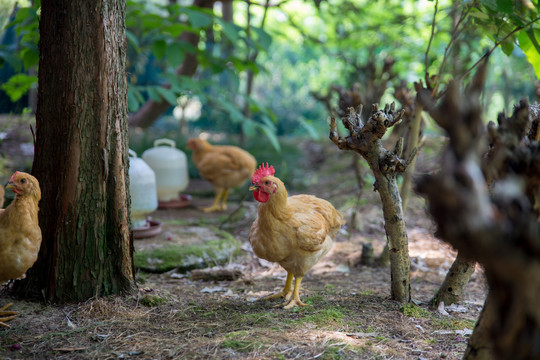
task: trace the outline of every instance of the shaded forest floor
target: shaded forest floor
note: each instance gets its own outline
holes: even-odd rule
[[[239,270],[241,277],[233,281],[193,281],[188,273],[169,272],[160,274],[137,271],[138,292],[128,296],[93,299],[83,303],[58,306],[13,299],[5,294],[0,297],[0,303],[14,302],[13,309],[21,313],[10,323],[11,329],[0,329],[0,359],[356,359],[460,359],[483,303],[487,288],[481,269],[477,268],[461,304],[447,309],[447,316],[430,307],[430,300],[442,282],[455,256],[453,249],[433,237],[434,226],[424,209],[423,200],[414,195],[406,212],[412,273],[411,281],[414,304],[404,306],[390,299],[390,268],[362,266],[357,263],[363,243],[372,243],[376,256],[381,252],[385,241],[382,212],[378,195],[373,191],[369,171],[364,169],[366,184],[358,198],[358,187],[352,166],[352,154],[340,152],[330,144],[304,143],[305,156],[298,165],[304,170],[307,181],[297,188],[291,185],[288,193],[311,193],[329,200],[345,214],[347,224],[337,238],[332,252],[311,270],[302,282],[301,299],[311,305],[303,309],[283,310],[279,301],[256,301],[259,297],[282,289],[286,273],[278,266],[262,261],[254,256],[247,241],[248,232],[256,212],[256,204],[250,199],[244,202],[240,211],[234,212],[247,189],[240,189],[232,194],[226,214],[205,214],[196,208],[211,203],[211,187],[202,180],[192,180],[187,190],[193,197],[192,206],[180,209],[159,210],[151,216],[164,222],[164,231],[182,231],[184,226],[220,227],[242,242],[242,254],[231,259],[225,268]],[[437,169],[437,151],[425,151],[419,159],[418,172],[423,173]],[[140,244],[152,242],[152,238],[135,241]]]

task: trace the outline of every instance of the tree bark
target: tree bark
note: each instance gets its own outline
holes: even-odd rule
[[[129,115],[129,125],[136,127],[146,128],[152,125],[159,117],[162,114],[169,109],[172,105],[165,100],[161,101],[156,101],[150,99],[135,113]],[[176,74],[180,76],[193,77],[199,65],[197,55],[198,54],[186,53],[184,61],[177,69]],[[197,48],[200,38],[200,33],[195,34],[190,32],[185,32],[180,35],[180,41],[182,41],[190,44]],[[193,5],[198,7],[212,9],[215,0],[194,0]],[[170,84],[165,85],[165,87],[169,88]]]
[[[458,253],[444,280],[434,297],[432,302],[435,306],[442,302],[446,305],[448,305],[459,302],[464,292],[464,290],[474,272],[476,264],[476,261],[468,259],[462,255],[462,253],[458,251]]]
[[[400,121],[403,113],[394,114],[394,103],[390,108],[387,104],[384,110],[377,111],[377,105],[373,106],[371,115],[364,125],[359,113],[351,108],[348,116],[341,119],[350,135],[344,138],[338,136],[335,118],[331,119],[330,139],[342,150],[352,150],[360,154],[368,163],[375,177],[375,188],[379,193],[382,203],[385,222],[385,229],[389,245],[390,260],[392,283],[391,290],[393,299],[403,303],[409,302],[411,298],[410,287],[410,261],[408,251],[408,241],[396,176],[405,170],[409,162],[400,159],[402,148],[401,140],[392,153],[382,146],[381,138],[386,133],[387,129]]]
[[[537,162],[540,155],[540,142],[524,139],[530,126],[528,104],[524,100],[515,109],[511,119],[500,115],[498,119],[499,126],[488,125],[489,153],[485,155],[486,134],[480,101],[480,93],[485,81],[486,67],[485,62],[479,69],[472,83],[465,94],[460,94],[457,84],[451,84],[441,104],[436,107],[427,98],[424,104],[438,124],[446,130],[450,138],[449,147],[445,153],[440,174],[424,176],[417,187],[429,199],[429,209],[437,223],[440,236],[469,258],[476,260],[483,265],[490,288],[489,300],[482,316],[485,323],[476,327],[471,340],[469,355],[492,348],[491,359],[540,359],[540,308],[537,303],[540,295],[540,229],[531,199],[527,194],[531,191],[536,192],[540,183],[530,180],[540,178],[540,167]],[[491,195],[488,189],[485,174],[490,169],[495,175]],[[486,335],[478,333],[486,330]],[[486,167],[482,168],[482,160]]]
[[[33,172],[42,186],[42,198],[39,214],[43,240],[38,260],[16,290],[20,295],[42,297],[49,301],[60,303],[85,300],[97,296],[129,292],[135,288],[132,254],[133,242],[129,224],[128,144],[125,19],[125,2],[118,0],[103,0],[99,2],[75,2],[68,0],[51,1],[43,0],[41,4],[38,106],[36,116],[36,145]]]
[[[420,104],[416,103],[414,109],[414,115],[410,124],[411,127],[408,134],[407,151],[406,156],[410,155],[410,151],[417,148],[419,143],[419,138],[422,120],[422,116],[423,108]],[[407,207],[411,189],[412,180],[415,168],[416,160],[416,155],[412,160],[411,164],[407,168],[403,175],[403,180],[400,193],[402,199],[403,207],[403,211],[406,212]]]
[[[468,342],[467,348],[463,357],[466,360],[492,360],[492,353],[493,349],[490,336],[489,329],[492,327],[495,320],[495,316],[494,309],[492,305],[494,303],[490,299],[492,295],[489,293],[486,299],[473,333]]]

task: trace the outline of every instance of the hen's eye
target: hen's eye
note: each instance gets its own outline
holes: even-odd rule
[[[266,182],[265,180],[265,185],[269,185],[270,182],[267,180]]]
[[[26,183],[26,179],[22,179],[21,182],[22,184]]]

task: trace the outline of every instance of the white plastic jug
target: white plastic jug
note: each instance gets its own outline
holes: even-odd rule
[[[130,217],[134,228],[140,228],[146,226],[146,220],[147,214],[156,210],[158,206],[156,183],[156,178],[154,172],[148,164],[144,160],[137,157],[137,155],[134,150],[129,149],[129,159],[130,165],[129,169],[131,202],[130,213]]]
[[[189,180],[188,175],[187,158],[184,152],[176,148],[176,144],[174,140],[166,139],[158,139],[154,141],[154,147],[146,150],[142,155],[142,159],[150,166],[155,173],[156,177],[157,195],[159,201],[166,201],[177,200],[179,197],[179,193],[187,188]]]

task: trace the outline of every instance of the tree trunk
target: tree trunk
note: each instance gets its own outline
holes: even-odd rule
[[[160,116],[172,106],[170,103],[165,100],[161,101],[156,101],[149,99],[136,113],[129,115],[129,125],[137,127],[146,128],[153,124]],[[199,64],[197,58],[197,54],[188,53],[185,54],[185,58],[183,62],[176,71],[176,75],[191,77],[195,74]],[[200,33],[195,34],[187,31],[180,35],[180,41],[182,41],[190,44],[197,48],[200,37]],[[193,5],[198,7],[212,9],[215,0],[194,0]],[[171,87],[167,83],[166,88]]]
[[[538,161],[540,150],[540,143],[526,138],[531,126],[528,102],[522,100],[510,119],[500,113],[497,125],[490,123],[486,133],[479,96],[484,87],[487,65],[483,63],[465,94],[460,93],[458,85],[452,84],[438,107],[427,98],[424,105],[437,123],[447,131],[450,141],[442,161],[441,173],[424,176],[418,184],[418,190],[426,195],[429,201],[429,210],[437,223],[440,236],[469,258],[474,259],[483,265],[490,289],[489,300],[485,307],[481,323],[475,329],[467,356],[472,358],[481,352],[487,353],[492,346],[491,359],[540,359],[540,309],[538,302],[540,293],[540,228],[531,198],[526,194],[539,191],[540,168]],[[489,177],[494,181],[491,194],[489,192],[485,174],[490,172]],[[486,155],[484,141],[490,145]]]
[[[125,20],[125,2],[118,0],[103,0],[99,2],[75,2],[68,0],[51,1],[43,0],[41,4],[38,106],[36,116],[36,146],[33,173],[42,185],[42,197],[39,214],[43,240],[38,260],[15,291],[26,296],[44,296],[46,300],[59,303],[84,300],[97,296],[129,292],[135,288],[132,254],[133,240],[129,225],[129,203],[127,102]]]
[[[466,286],[475,270],[476,261],[465,258],[459,251],[443,282],[434,297],[432,303],[436,305],[442,302],[446,305],[448,305],[459,302]]]
[[[331,119],[330,139],[342,150],[352,150],[360,154],[368,163],[375,177],[375,188],[379,193],[382,203],[385,222],[385,229],[390,249],[390,261],[392,282],[391,293],[393,299],[403,303],[409,302],[411,298],[410,287],[410,262],[408,250],[408,241],[396,176],[405,170],[409,162],[400,159],[402,148],[402,141],[400,141],[392,153],[382,146],[381,139],[389,128],[400,121],[403,113],[394,114],[394,104],[386,106],[384,110],[377,110],[376,104],[372,108],[372,114],[364,125],[359,113],[351,108],[348,116],[342,119],[344,126],[350,132],[348,137],[338,137],[336,119]]]
[[[491,298],[491,293],[488,294],[473,333],[468,342],[468,346],[463,357],[464,360],[492,360],[492,345],[489,331],[495,319],[495,315]]]
[[[410,125],[411,127],[408,134],[407,149],[407,154],[404,155],[407,157],[410,155],[410,152],[418,147],[420,131],[421,127],[423,107],[419,104],[415,103],[413,120]],[[416,155],[412,159],[411,164],[407,168],[403,175],[403,180],[400,193],[402,201],[403,207],[403,211],[406,212],[407,207],[411,189],[412,179],[414,173],[416,161]]]
[[[391,295],[393,299],[403,303],[409,302],[411,298],[410,289],[410,262],[408,250],[408,240],[399,191],[395,174],[383,174],[380,169],[379,164],[381,160],[376,152],[372,152],[369,156],[365,157],[376,179],[375,188],[380,195],[385,223],[384,227],[387,237],[387,242],[389,249],[389,254],[391,273],[392,291]]]

